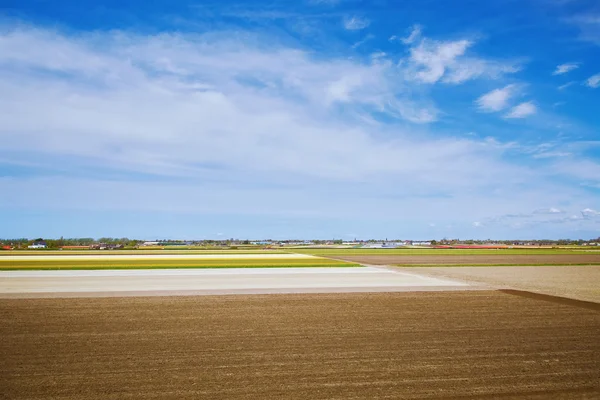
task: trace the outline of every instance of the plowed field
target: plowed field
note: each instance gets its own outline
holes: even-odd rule
[[[339,255],[331,256],[336,259],[365,264],[384,265],[424,265],[428,264],[447,265],[482,265],[486,264],[497,265],[504,265],[508,264],[521,265],[530,265],[534,264],[545,265],[593,264],[600,265],[600,254],[565,254],[543,255],[512,255],[508,254],[498,255],[492,255],[483,254],[479,255],[418,255],[414,256],[408,255]]]
[[[0,300],[0,392],[3,398],[18,399],[158,399],[302,399],[451,398],[475,396],[526,396],[540,398],[600,398],[600,313],[597,309],[492,291],[461,292],[223,296]]]

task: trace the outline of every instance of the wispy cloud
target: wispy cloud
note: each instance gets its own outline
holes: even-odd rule
[[[342,0],[308,0],[308,3],[314,5],[324,5],[331,6],[339,4]]]
[[[564,214],[565,212],[566,211],[553,207],[549,207],[551,208],[544,208],[535,210],[532,214],[537,215],[549,215]]]
[[[571,81],[557,87],[558,90],[564,90],[569,87],[577,83],[576,81]]]
[[[571,62],[573,63],[566,63],[558,65],[555,70],[552,74],[555,75],[560,75],[565,74],[574,70],[580,67],[580,63],[575,63]]]
[[[525,102],[519,104],[511,109],[508,114],[505,115],[505,118],[511,119],[515,119],[524,118],[531,115],[535,114],[537,112],[537,108],[533,102],[529,101]]]
[[[352,46],[353,49],[355,49],[361,46],[367,42],[375,38],[375,36],[371,34],[367,34],[363,39],[359,41],[354,43]]]
[[[592,88],[596,88],[600,87],[600,73],[599,73],[589,77],[586,81],[586,85]]]
[[[141,36],[124,32],[98,33],[73,37],[52,31],[20,28],[5,34],[0,42],[0,65],[9,67],[0,69],[0,89],[5,95],[0,98],[1,135],[6,144],[3,151],[39,152],[59,157],[74,156],[91,164],[161,175],[201,176],[209,171],[212,176],[225,169],[249,171],[248,167],[333,179],[355,179],[372,174],[400,173],[404,175],[424,166],[445,163],[439,157],[467,162],[469,153],[477,158],[498,150],[476,141],[427,142],[413,137],[413,132],[394,129],[393,140],[380,144],[376,138],[388,129],[358,124],[360,113],[372,109],[389,117],[417,123],[431,122],[437,118],[437,109],[426,100],[404,98],[402,83],[393,66],[385,62],[360,62],[342,58],[314,59],[309,52],[277,45],[257,47],[254,40],[243,41],[231,40],[230,35],[201,35],[169,34]],[[25,114],[36,115],[35,119],[18,117]],[[19,143],[36,143],[22,148]],[[504,169],[489,166],[486,170]],[[129,109],[125,115],[117,110]],[[312,146],[318,140],[323,146]],[[324,151],[331,146],[338,149]]]
[[[395,41],[399,41],[405,44],[411,44],[420,39],[422,31],[422,29],[421,25],[415,24],[410,28],[410,32],[407,37],[400,37],[396,35],[391,36],[388,40],[392,42]]]
[[[469,80],[481,77],[497,78],[505,74],[517,72],[521,69],[517,62],[501,62],[467,55],[467,50],[474,45],[474,41],[470,39],[462,39],[450,41],[444,41],[421,38],[420,27],[417,34],[409,36],[410,41],[405,42],[411,46],[409,50],[410,54],[406,62],[408,73],[412,75],[415,80],[425,83],[435,83],[441,80],[446,83],[459,84]]]
[[[583,210],[581,212],[583,218],[589,219],[590,218],[596,218],[600,217],[600,212],[590,208],[587,208]]]
[[[591,42],[595,44],[600,45],[600,14],[588,13],[586,14],[582,14],[566,19],[566,21],[577,26],[581,32],[579,37],[581,40]]]
[[[516,85],[512,84],[504,87],[500,89],[496,89],[489,92],[477,99],[476,102],[480,111],[487,112],[495,112],[500,111],[507,107],[509,102],[510,97],[514,95],[516,91]]]
[[[533,155],[533,158],[540,159],[550,158],[563,157],[567,157],[572,155],[572,153],[568,152],[553,151],[549,151],[547,152],[543,152],[536,154]]]
[[[366,28],[370,25],[370,21],[368,19],[357,16],[353,16],[349,17],[344,18],[344,25],[345,29],[350,30],[361,30]]]
[[[473,223],[473,227],[482,227],[505,226],[514,229],[525,229],[537,226],[551,224],[563,225],[566,224],[583,224],[600,219],[600,213],[590,208],[586,208],[576,213],[569,213],[565,210],[553,207],[538,209],[532,212],[498,215]]]
[[[411,209],[411,218],[438,222],[438,226],[454,225],[459,218],[447,214],[448,207],[482,222],[490,212],[508,213],[512,207],[538,208],[538,204],[560,204],[591,199],[584,190],[548,178],[544,171],[507,159],[508,143],[474,137],[458,137],[422,125],[442,117],[446,111],[428,96],[426,80],[455,83],[459,72],[478,64],[482,69],[460,76],[470,80],[479,77],[493,78],[497,63],[471,53],[471,40],[439,41],[420,38],[410,45],[425,58],[389,56],[354,58],[281,43],[255,32],[166,33],[147,35],[118,31],[73,34],[24,26],[6,28],[0,32],[0,125],[0,157],[13,165],[23,160],[36,160],[45,175],[32,178],[0,177],[0,197],[0,208],[35,207],[44,197],[44,207],[125,210],[135,209],[183,212],[262,214],[337,216],[356,215],[356,209],[364,209],[370,219],[376,217],[388,224],[393,210]],[[568,177],[584,178],[597,183],[597,165],[573,166],[568,156],[558,168]],[[434,55],[435,62],[427,60],[426,54]],[[349,200],[339,204],[340,194]]]

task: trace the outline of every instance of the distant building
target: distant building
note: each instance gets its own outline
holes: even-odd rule
[[[30,249],[43,249],[47,248],[47,245],[45,241],[37,241],[27,247]]]

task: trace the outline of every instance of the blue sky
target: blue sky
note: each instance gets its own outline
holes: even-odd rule
[[[600,236],[600,5],[594,0],[558,0],[422,1],[418,2],[327,0],[249,2],[131,1],[52,1],[3,0],[0,9],[0,237],[123,236],[142,238],[443,238],[590,238]]]

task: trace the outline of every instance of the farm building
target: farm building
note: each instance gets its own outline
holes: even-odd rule
[[[430,246],[431,244],[431,242],[429,241],[413,241],[412,244],[414,246]]]
[[[29,249],[44,249],[48,246],[47,245],[45,241],[35,241],[33,244],[28,246]]]

